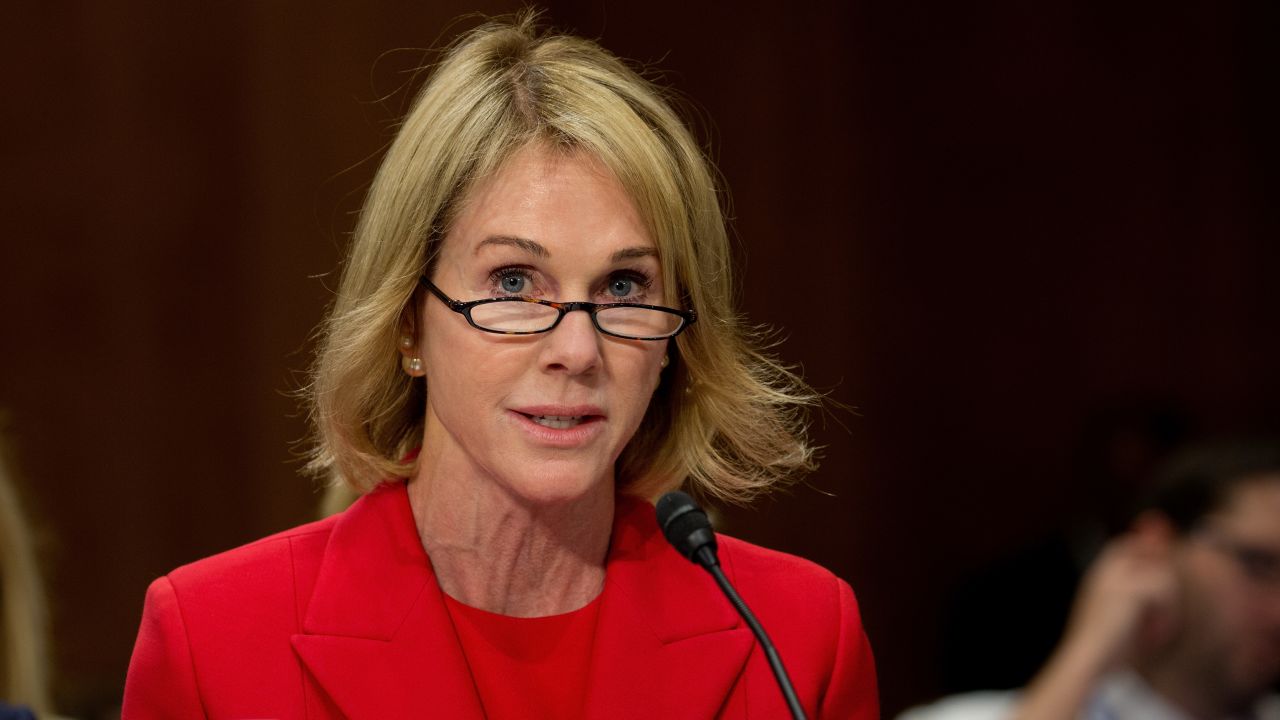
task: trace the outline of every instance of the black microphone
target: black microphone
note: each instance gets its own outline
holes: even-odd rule
[[[805,714],[780,657],[764,629],[729,581],[719,564],[715,534],[706,513],[686,493],[675,491],[663,495],[656,504],[657,521],[666,538],[679,552],[711,573],[726,596],[753,632],[763,649],[793,718],[800,720],[806,720]]]

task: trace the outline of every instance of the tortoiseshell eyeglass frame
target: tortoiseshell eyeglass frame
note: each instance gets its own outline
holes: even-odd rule
[[[472,327],[485,332],[504,335],[530,335],[548,332],[558,326],[568,312],[582,310],[589,314],[596,329],[603,334],[624,339],[658,341],[676,337],[697,320],[697,312],[690,310],[681,310],[667,307],[634,303],[595,303],[587,301],[560,302],[515,296],[511,297],[489,298],[471,301],[459,301],[449,297],[435,285],[424,274],[419,277],[419,282],[450,309],[464,316]],[[511,302],[531,303],[551,307],[559,313],[556,318],[546,329],[518,331],[492,329],[478,324],[473,318],[471,312],[474,307],[489,304]],[[682,323],[670,333],[658,336],[638,336],[616,333],[601,326],[596,313],[611,308],[635,308],[659,311],[679,317]]]

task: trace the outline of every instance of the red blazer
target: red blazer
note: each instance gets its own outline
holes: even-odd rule
[[[123,719],[162,718],[483,718],[483,710],[414,522],[403,483],[391,483],[360,499],[346,512],[177,569],[150,586],[125,688]],[[619,503],[609,553],[585,708],[586,718],[692,720],[790,717],[760,648],[708,574],[672,549],[657,529],[652,506],[623,497]],[[878,718],[878,699],[872,658],[851,587],[814,563],[720,536],[721,563],[776,644],[810,718]]]

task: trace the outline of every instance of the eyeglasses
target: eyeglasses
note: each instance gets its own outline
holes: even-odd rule
[[[1211,547],[1230,557],[1250,580],[1260,586],[1280,591],[1280,555],[1273,550],[1230,538],[1220,532],[1207,529],[1198,533],[1198,537]]]
[[[522,335],[543,333],[554,329],[568,312],[579,310],[587,312],[598,331],[607,335],[627,339],[655,341],[675,337],[697,320],[697,312],[650,305],[627,303],[558,302],[522,297],[502,297],[463,302],[449,298],[423,274],[418,280],[449,308],[465,317],[471,326],[486,332],[510,335]]]

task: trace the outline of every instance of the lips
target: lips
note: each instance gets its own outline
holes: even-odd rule
[[[512,408],[511,413],[520,419],[520,423],[538,444],[548,444],[558,447],[574,447],[590,441],[600,433],[606,415],[599,407],[584,405],[575,406],[546,405]]]
[[[539,415],[537,416],[528,416],[534,422],[544,427],[556,429],[567,429],[575,426],[592,416],[561,416]]]
[[[594,418],[603,419],[605,414],[602,409],[593,405],[537,405],[511,408],[516,412],[543,424],[553,425],[566,421],[575,421],[580,422]]]

